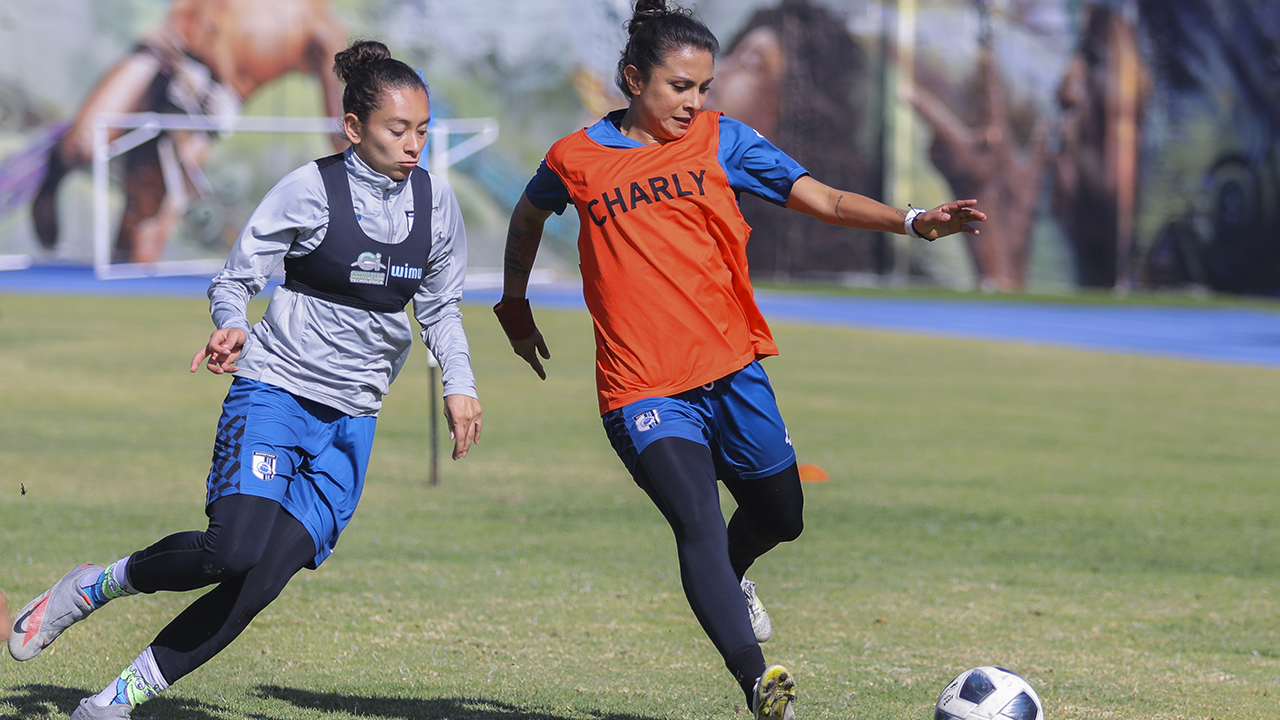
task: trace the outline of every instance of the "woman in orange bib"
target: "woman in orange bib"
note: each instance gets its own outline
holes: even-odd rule
[[[745,572],[764,552],[801,534],[803,501],[795,454],[760,359],[779,352],[754,300],[744,251],[751,231],[738,208],[737,194],[748,192],[832,224],[932,239],[960,232],[978,233],[969,223],[986,219],[973,200],[954,201],[929,210],[899,211],[867,197],[825,186],[748,126],[715,112],[703,112],[719,47],[716,37],[686,9],[668,8],[665,0],[638,0],[627,28],[630,36],[618,64],[617,82],[630,105],[553,144],[512,214],[506,249],[503,298],[494,309],[516,352],[544,379],[549,350],[533,319],[525,291],[546,219],[572,202],[580,218],[579,251],[585,299],[594,323],[599,404],[608,438],[639,486],[649,495],[674,530],[684,589],[695,615],[738,682],[756,719],[794,717],[795,680],[782,665],[766,666],[760,646],[772,633],[771,623]],[[717,481],[724,483],[739,505],[726,527],[720,509]]]

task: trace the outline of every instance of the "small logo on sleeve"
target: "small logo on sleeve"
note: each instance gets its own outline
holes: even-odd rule
[[[253,454],[253,461],[252,466],[254,476],[260,480],[265,481],[270,481],[275,477],[276,471],[277,456],[270,453],[255,451]]]
[[[638,432],[645,432],[658,426],[661,422],[658,409],[652,409],[633,417],[633,422]]]

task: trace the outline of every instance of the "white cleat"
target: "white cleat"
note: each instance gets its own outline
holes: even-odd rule
[[[769,616],[755,592],[755,583],[744,577],[741,582],[741,588],[748,608],[751,625],[758,643],[768,642],[772,635],[772,628]]]

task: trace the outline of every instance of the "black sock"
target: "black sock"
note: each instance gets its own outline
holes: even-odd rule
[[[751,710],[755,685],[766,669],[764,658],[759,644],[752,643],[741,647],[729,653],[726,657],[726,666],[741,686],[745,696],[748,710]]]

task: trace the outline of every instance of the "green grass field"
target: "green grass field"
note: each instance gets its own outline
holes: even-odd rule
[[[1039,689],[1049,719],[1274,718],[1280,715],[1280,437],[1280,371],[790,325],[774,327],[784,355],[767,362],[802,463],[820,464],[831,480],[807,485],[806,532],[761,560],[751,572],[776,624],[765,657],[791,666],[801,682],[800,719],[930,719],[938,691],[971,665],[1000,664],[1020,672]],[[637,720],[747,718],[738,691],[683,600],[670,530],[609,449],[595,409],[590,324],[585,314],[538,312],[554,355],[543,383],[512,354],[487,308],[468,306],[467,323],[485,410],[484,440],[463,462],[444,461],[441,486],[428,486],[429,386],[420,348],[386,402],[362,507],[331,560],[297,579],[230,649],[133,714],[138,719]],[[173,531],[203,528],[204,479],[226,379],[185,371],[211,329],[203,301],[0,296],[0,586],[19,607],[81,561],[109,562]],[[105,686],[193,596],[159,595],[118,600],[29,663],[0,660],[0,718],[65,719],[80,698]]]

